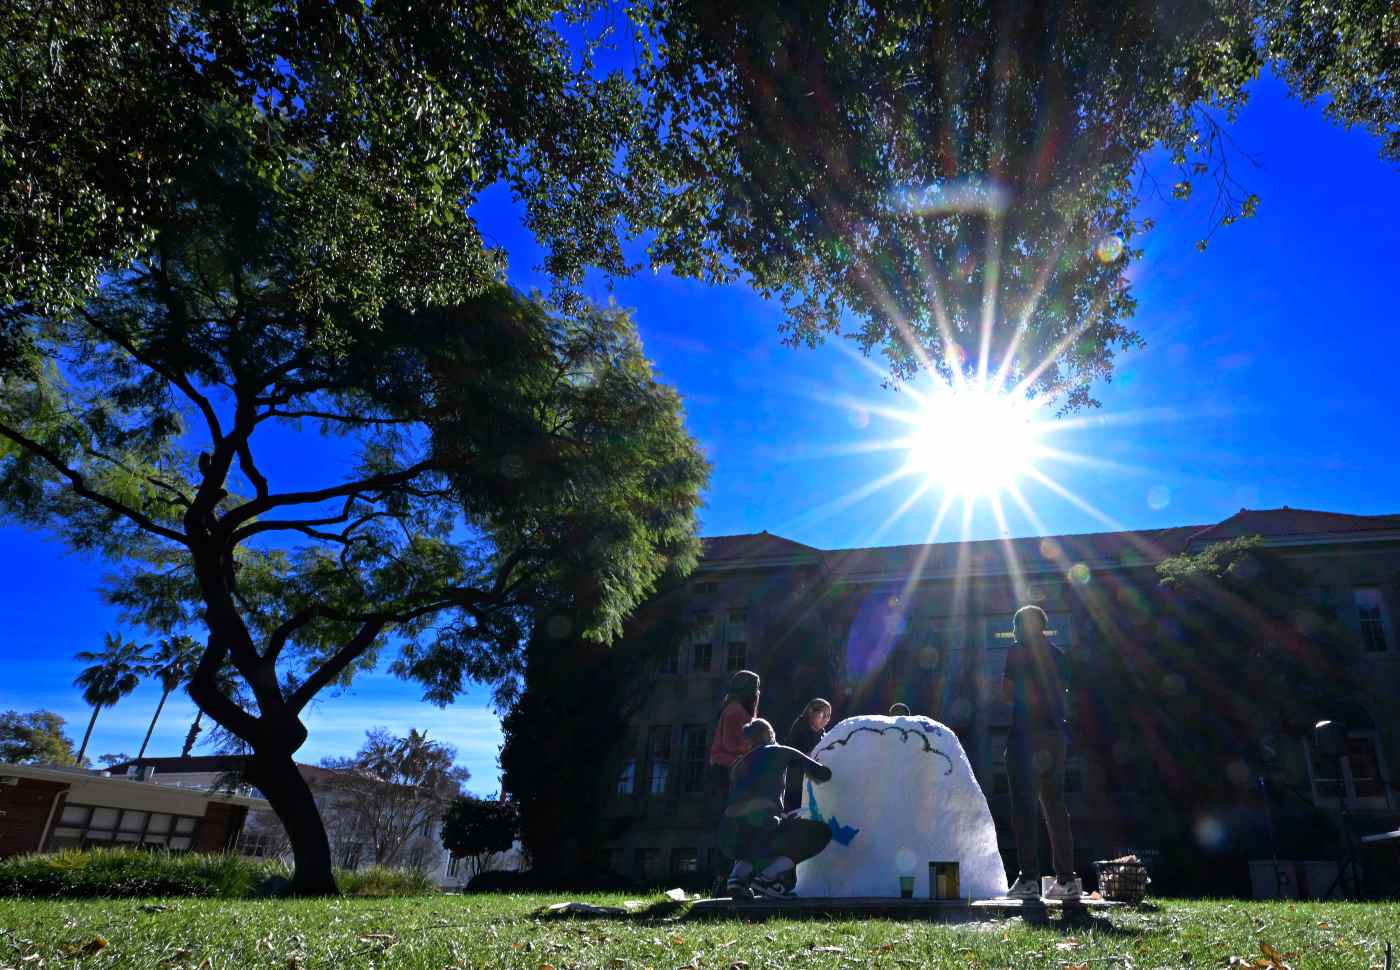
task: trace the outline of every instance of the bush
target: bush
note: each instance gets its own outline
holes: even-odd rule
[[[428,895],[437,892],[437,887],[425,872],[415,869],[402,869],[379,866],[373,866],[356,871],[337,871],[335,875],[340,890],[345,895],[371,897],[410,896]]]
[[[63,898],[186,896],[232,899],[253,897],[264,892],[264,885],[291,875],[284,863],[228,854],[178,854],[127,848],[97,848],[18,856],[0,860],[0,897]],[[428,876],[420,871],[373,867],[355,872],[336,871],[337,882],[345,895],[382,897],[426,895],[436,890]]]
[[[285,866],[276,862],[250,859],[230,854],[179,854],[127,848],[99,848],[84,850],[71,849],[49,854],[17,856],[0,861],[0,896],[55,898],[184,896],[239,898],[253,895],[259,884],[272,877],[286,874]]]

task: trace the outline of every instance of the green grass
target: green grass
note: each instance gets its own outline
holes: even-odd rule
[[[1400,906],[1393,904],[1162,901],[1155,911],[1122,911],[1073,926],[1054,918],[1048,926],[1030,927],[1018,919],[993,919],[974,924],[942,925],[892,920],[696,920],[658,906],[646,916],[585,921],[546,920],[534,914],[540,905],[570,896],[502,895],[380,900],[78,900],[58,901],[0,900],[0,967],[111,967],[170,970],[384,968],[540,970],[544,967],[727,970],[737,964],[760,968],[1044,967],[1142,970],[1160,967],[1222,968],[1265,959],[1273,951],[1290,967],[1365,968],[1382,966],[1385,940],[1400,944]],[[625,897],[589,896],[586,901],[617,904]]]

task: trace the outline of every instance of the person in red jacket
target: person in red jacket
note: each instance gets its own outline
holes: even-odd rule
[[[750,748],[742,730],[744,726],[757,716],[760,692],[760,677],[752,671],[742,670],[734,673],[722,704],[710,749],[705,779],[706,804],[712,822],[716,827],[728,801],[730,773],[732,767]]]

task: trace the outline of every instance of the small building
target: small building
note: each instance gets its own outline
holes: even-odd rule
[[[234,849],[240,838],[249,812],[268,809],[266,800],[245,794],[217,792],[204,788],[157,784],[150,773],[127,777],[58,766],[0,764],[0,857],[45,851],[96,846],[141,846],[177,852],[218,852]]]

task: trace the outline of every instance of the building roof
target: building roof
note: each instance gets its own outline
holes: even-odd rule
[[[821,550],[765,531],[758,533],[710,537],[702,539],[702,562],[706,564],[727,564],[799,557],[815,557],[821,555]]]
[[[1011,560],[1022,573],[1060,572],[1080,562],[1092,568],[1153,563],[1202,545],[1246,535],[1259,535],[1278,544],[1336,541],[1400,533],[1400,515],[1354,515],[1283,507],[1278,509],[1242,510],[1219,523],[1141,530],[876,547],[822,550],[766,532],[705,538],[702,563],[716,568],[802,560],[824,562],[834,579],[861,582],[919,573],[923,577],[1009,573]]]
[[[155,769],[155,779],[158,784],[161,775],[208,773],[238,770],[246,766],[249,757],[240,755],[214,755],[210,756],[170,757],[145,757],[115,764],[106,770],[114,774],[124,774],[131,768],[149,767]],[[335,770],[297,762],[298,770],[307,781],[320,781],[337,774]]]
[[[1205,528],[1193,536],[1193,542],[1211,542],[1257,534],[1265,539],[1298,536],[1318,536],[1375,532],[1400,532],[1400,515],[1357,515],[1283,507],[1275,509],[1252,510],[1245,508],[1219,523]]]
[[[264,810],[271,808],[264,798],[202,788],[166,786],[160,784],[60,766],[0,764],[0,778],[4,776],[61,782],[69,786],[70,799],[77,802],[91,797],[104,804],[116,799],[125,807],[150,808],[182,814],[203,814],[203,805],[209,801],[218,801]],[[142,803],[138,805],[130,804],[134,800]]]

